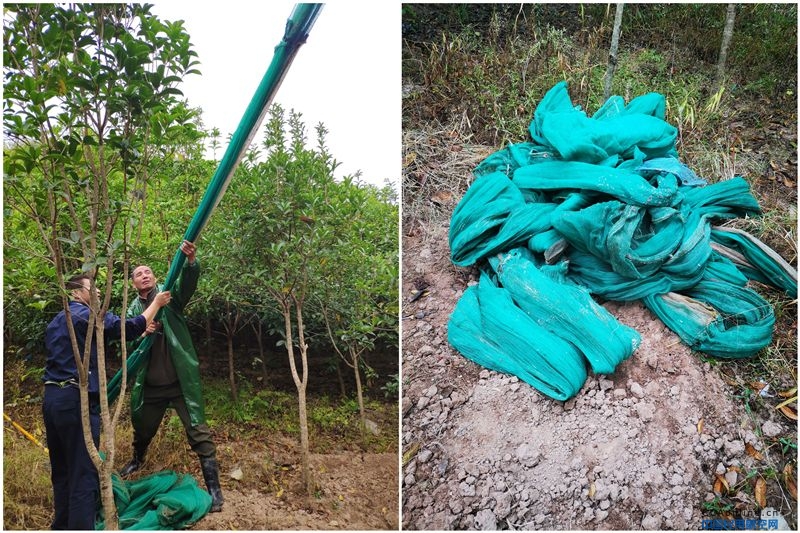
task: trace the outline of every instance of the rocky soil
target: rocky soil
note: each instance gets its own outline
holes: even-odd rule
[[[766,420],[749,416],[730,398],[730,391],[717,370],[693,353],[649,311],[637,303],[605,303],[605,307],[623,323],[634,328],[642,335],[642,344],[630,359],[620,364],[613,375],[591,375],[576,397],[566,402],[551,400],[517,378],[483,369],[458,354],[447,342],[446,324],[453,307],[475,275],[450,263],[447,242],[447,222],[406,226],[403,244],[403,279],[402,366],[403,370],[402,441],[403,450],[402,525],[404,529],[683,529],[698,530],[704,519],[718,518],[714,486],[728,485],[737,504],[736,517],[755,512],[752,467],[773,460],[767,440],[797,432],[779,413]],[[780,494],[784,491],[775,479],[767,479],[768,494]],[[779,509],[787,501],[770,495],[769,503]],[[412,301],[411,295],[425,286],[428,293]]]

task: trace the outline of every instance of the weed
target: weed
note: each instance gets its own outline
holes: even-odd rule
[[[381,386],[381,390],[384,391],[384,395],[387,399],[390,398],[397,398],[399,390],[399,374],[393,374],[389,376],[389,380],[383,385]]]
[[[724,501],[717,495],[713,500],[705,502],[702,504],[703,509],[712,513],[716,516],[721,516],[729,514],[734,510],[735,506],[733,503],[729,503]]]
[[[321,432],[327,432],[344,433],[353,422],[358,412],[358,404],[353,400],[346,400],[341,404],[337,406],[328,404],[326,398],[326,402],[312,406],[309,410],[309,420],[314,423]]]
[[[798,448],[797,442],[790,439],[786,437],[782,437],[778,440],[781,446],[781,453],[785,456],[796,457]],[[791,452],[791,455],[788,453]]]

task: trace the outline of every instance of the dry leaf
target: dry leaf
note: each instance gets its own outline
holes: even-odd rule
[[[779,392],[777,393],[779,397],[785,398],[789,398],[797,395],[797,387],[794,387],[793,389],[786,391]]]
[[[417,153],[415,152],[409,152],[403,159],[402,165],[403,167],[407,167],[417,160]]]
[[[416,455],[420,448],[420,443],[415,441],[403,455],[403,466],[406,466],[409,461]]]
[[[796,395],[792,397],[786,400],[785,400],[776,406],[775,407],[776,409],[780,409],[781,407],[789,405],[796,402],[797,400],[797,395]]]
[[[702,433],[704,426],[704,419],[700,419],[698,423],[697,424],[697,430],[698,434],[702,434]]]
[[[763,478],[759,477],[756,481],[754,492],[756,502],[762,509],[766,507],[766,483]]]
[[[431,201],[437,204],[442,205],[448,204],[452,201],[453,197],[452,192],[446,190],[442,190],[434,193],[431,197]]]
[[[786,417],[796,421],[798,420],[797,412],[792,408],[790,406],[784,405],[779,408],[780,412],[786,416]]]
[[[767,384],[768,383],[760,382],[751,382],[750,385],[755,392],[760,392]]]
[[[786,483],[787,488],[789,492],[796,501],[798,500],[797,489],[796,484],[793,479],[789,479]]]
[[[757,460],[761,461],[765,460],[762,454],[757,450],[749,443],[747,443],[745,449],[746,453]]]
[[[721,494],[724,492],[727,493],[730,489],[729,485],[725,477],[717,473],[716,476],[717,480],[714,485],[714,492]]]
[[[589,495],[589,499],[593,499],[594,495],[596,491],[596,487],[594,483],[591,483],[590,485],[589,492],[588,497]]]
[[[783,178],[783,182],[786,187],[794,188],[796,184],[796,182],[792,180],[785,176]]]
[[[787,464],[784,468],[783,473],[784,482],[790,494],[797,500],[797,490],[796,483],[793,476],[791,464]]]

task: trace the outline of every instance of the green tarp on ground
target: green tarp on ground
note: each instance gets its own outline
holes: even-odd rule
[[[119,520],[119,528],[125,530],[167,530],[184,529],[194,524],[209,512],[212,502],[210,494],[199,487],[196,481],[192,476],[166,470],[131,481],[122,480],[116,473],[111,476]],[[97,522],[95,529],[104,529],[104,522],[102,518]]]
[[[640,300],[693,348],[722,358],[750,357],[770,343],[774,319],[771,306],[745,284],[749,279],[776,286],[794,295],[797,291],[797,272],[761,242],[740,231],[712,227],[712,223],[759,214],[759,207],[745,180],[738,176],[709,185],[679,160],[675,145],[677,130],[665,121],[665,97],[652,92],[625,104],[620,97],[612,97],[591,117],[571,103],[565,81],[554,86],[539,103],[530,126],[531,139],[493,153],[475,168],[475,180],[452,214],[449,237],[452,261],[459,266],[477,265],[482,271],[479,283],[467,290],[450,318],[448,341],[465,356],[489,368],[516,375],[548,395],[561,400],[574,396],[586,378],[587,365],[597,374],[609,374],[638,347],[639,335],[613,318],[589,296],[622,301]]]

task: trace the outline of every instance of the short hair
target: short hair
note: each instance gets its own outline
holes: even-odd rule
[[[129,271],[129,278],[132,279],[136,270],[141,267],[146,267],[150,268],[147,264],[143,263],[135,266]]]
[[[89,280],[91,284],[91,275],[83,274],[73,276],[67,281],[65,286],[67,290],[73,290],[80,289],[84,288],[83,280]]]

